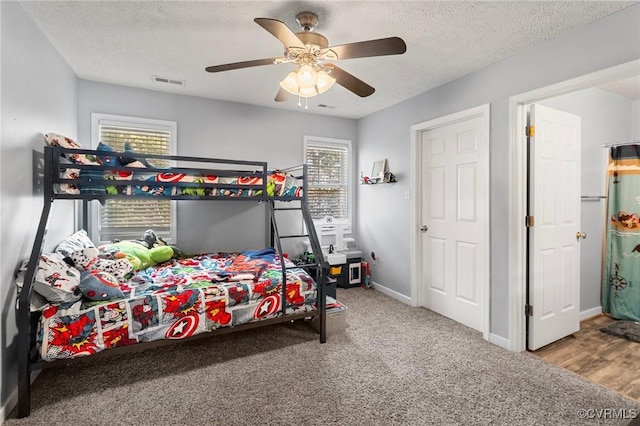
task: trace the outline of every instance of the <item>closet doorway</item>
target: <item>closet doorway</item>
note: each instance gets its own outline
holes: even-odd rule
[[[509,262],[510,307],[509,314],[509,349],[521,352],[527,348],[527,321],[530,317],[525,315],[525,308],[527,304],[526,279],[528,275],[527,250],[527,227],[523,220],[527,214],[527,136],[524,130],[527,123],[527,106],[536,103],[581,116],[583,124],[582,135],[580,211],[582,224],[576,232],[584,232],[589,237],[581,242],[580,321],[600,314],[600,284],[602,253],[602,235],[605,202],[604,197],[605,180],[604,176],[607,153],[604,145],[625,141],[638,136],[638,99],[625,99],[624,95],[611,93],[607,85],[615,81],[628,80],[637,83],[640,76],[640,60],[631,62],[565,82],[539,89],[510,98],[510,126],[512,143],[510,147],[510,205],[509,228],[510,239]],[[621,109],[618,104],[626,103],[627,107]],[[602,124],[609,121],[609,129]],[[594,128],[599,124],[603,128]]]

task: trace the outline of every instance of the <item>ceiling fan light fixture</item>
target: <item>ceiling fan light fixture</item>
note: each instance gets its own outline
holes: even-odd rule
[[[298,95],[303,98],[309,98],[318,95],[318,92],[315,87],[308,88],[304,88],[300,87]]]
[[[335,84],[336,80],[330,76],[327,72],[319,67],[315,67],[310,65],[303,65],[289,73],[285,79],[280,82],[280,87],[291,94],[306,98],[316,96],[325,92]],[[306,75],[300,75],[306,73]],[[305,84],[300,84],[302,82]]]
[[[296,95],[298,94],[298,86],[296,78],[297,77],[296,72],[297,71],[293,71],[288,74],[286,78],[280,82],[280,87],[286,91],[291,94]]]
[[[316,88],[317,88],[318,94],[322,94],[332,87],[336,83],[336,79],[332,77],[325,71],[321,69],[318,73]]]
[[[296,79],[297,83],[300,88],[312,88],[317,84],[318,74],[312,65],[308,64],[304,64],[299,67],[296,74]]]

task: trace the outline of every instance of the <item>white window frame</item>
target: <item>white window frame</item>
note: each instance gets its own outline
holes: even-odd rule
[[[170,141],[170,147],[171,155],[175,155],[177,151],[177,123],[173,121],[126,116],[98,113],[91,113],[91,149],[97,149],[100,139],[100,125],[103,124],[139,127],[156,130],[170,131],[171,136]],[[87,224],[89,234],[92,240],[102,244],[108,243],[110,241],[100,241],[99,223],[100,219],[100,203],[90,203],[89,208],[89,224]],[[175,244],[177,240],[177,214],[176,201],[172,200],[170,203],[171,215],[170,236],[166,242],[170,244]],[[175,165],[174,160],[169,163]]]
[[[355,164],[355,157],[353,151],[352,140],[309,136],[304,136],[303,151],[303,162],[306,163],[307,155],[307,149],[308,145],[325,145],[328,147],[346,147],[348,154],[347,186],[348,194],[348,219],[335,219],[332,223],[346,225],[344,229],[344,234],[349,235],[353,234],[353,220],[354,212],[353,212],[355,192],[355,180],[354,176]],[[321,235],[335,235],[336,232],[334,227],[324,219],[314,219],[315,228],[321,231]]]

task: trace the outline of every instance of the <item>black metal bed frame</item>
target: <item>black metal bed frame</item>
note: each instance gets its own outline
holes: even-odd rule
[[[204,163],[214,168],[199,168],[178,166],[169,168],[136,168],[120,166],[100,166],[62,163],[60,159],[63,154],[88,154],[96,156],[115,156],[132,157],[132,153],[98,151],[45,146],[42,182],[44,204],[25,276],[23,287],[18,297],[17,321],[18,329],[18,418],[30,415],[31,381],[31,371],[68,363],[78,359],[61,360],[50,362],[40,360],[36,345],[35,331],[40,312],[30,312],[30,294],[45,239],[52,202],[58,199],[83,200],[82,223],[86,227],[88,215],[88,202],[92,200],[102,201],[109,198],[143,199],[249,201],[268,204],[267,230],[271,246],[275,246],[281,259],[282,281],[282,311],[278,317],[231,327],[222,328],[181,340],[162,340],[138,343],[134,345],[106,350],[82,359],[93,358],[136,351],[219,334],[224,334],[299,319],[317,317],[319,324],[320,343],[326,343],[326,304],[325,289],[328,266],[324,259],[320,244],[307,203],[307,166],[303,165],[285,170],[289,173],[299,170],[303,173],[294,177],[302,183],[303,193],[301,197],[278,196],[268,196],[267,189],[268,176],[267,162],[261,162],[135,153],[135,157],[175,162]],[[222,184],[205,184],[186,182],[158,182],[157,186],[254,190],[262,190],[258,195],[233,197],[223,196],[162,195],[158,196],[113,194],[76,194],[58,193],[55,185],[64,184],[103,186],[112,185],[121,186],[156,185],[145,180],[113,180],[82,177],[82,171],[79,179],[66,179],[59,177],[65,169],[74,169],[100,171],[162,172],[215,175],[226,177],[235,176],[262,178],[262,185]],[[314,311],[290,314],[286,314],[286,271],[294,267],[286,267],[282,250],[281,238],[309,238],[315,258],[315,262],[294,266],[300,268],[312,267],[316,270],[317,306]],[[293,235],[279,235],[275,212],[280,210],[300,210],[308,233]],[[298,202],[298,207],[275,207],[275,201]],[[253,167],[255,170],[247,171],[215,168],[214,167],[237,166]]]

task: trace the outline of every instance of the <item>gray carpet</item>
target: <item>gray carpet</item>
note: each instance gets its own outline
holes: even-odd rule
[[[640,343],[640,323],[631,321],[619,320],[599,329],[600,331],[614,336],[626,339],[631,341]]]
[[[329,338],[327,344],[319,345],[316,332],[306,323],[278,325],[153,349],[131,355],[104,358],[98,362],[81,361],[65,368],[44,370],[33,385],[31,416],[25,419],[8,419],[6,425],[46,424],[51,425],[87,424],[98,425],[367,425],[534,425],[627,424],[630,420],[580,419],[579,410],[613,409],[640,410],[640,404],[526,353],[512,353],[484,341],[480,334],[425,309],[409,307],[373,290],[355,289],[338,289],[338,298],[348,306],[348,328],[346,332]]]

